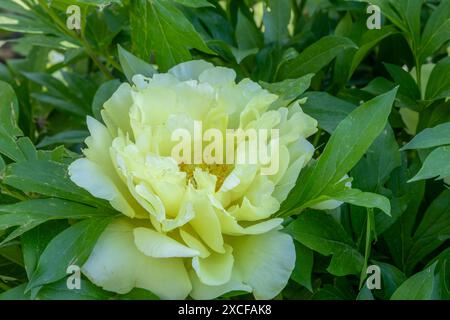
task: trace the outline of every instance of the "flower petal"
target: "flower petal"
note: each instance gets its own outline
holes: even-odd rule
[[[212,249],[217,252],[221,253],[225,253],[223,238],[221,232],[221,228],[219,220],[209,199],[206,195],[189,187],[188,191],[190,201],[193,205],[195,214],[195,218],[190,221],[190,224],[202,240]]]
[[[214,68],[214,65],[203,60],[194,60],[192,61],[188,61],[177,65],[170,69],[168,72],[173,75],[179,80],[181,81],[194,80],[198,80],[201,73],[208,69]]]
[[[150,228],[138,227],[140,228],[135,228],[133,232],[134,236],[134,241],[137,247],[141,252],[147,256],[157,258],[186,257],[194,257],[199,255],[199,251],[194,250],[159,232],[149,229]]]
[[[294,268],[296,256],[294,244],[292,238],[288,235],[279,231],[272,231],[264,234],[234,238],[232,243],[235,260],[235,265],[244,282],[253,288],[253,293],[256,299],[271,299],[277,295],[286,285]]]
[[[195,257],[192,260],[192,266],[200,280],[205,284],[210,285],[222,285],[226,283],[230,280],[234,261],[234,259],[232,254],[233,248],[227,245],[224,245],[225,253],[211,253],[207,258]]]
[[[214,86],[229,85],[233,85],[236,77],[236,73],[233,69],[222,67],[217,67],[213,68],[209,68],[203,71],[199,76],[199,81],[202,83],[206,83]]]
[[[75,160],[69,167],[68,171],[71,179],[75,184],[91,193],[95,197],[107,200],[111,203],[112,207],[124,214],[130,217],[134,217],[136,215],[135,211],[123,194],[119,190],[115,184],[108,175],[104,174],[101,167],[95,163],[85,158]]]
[[[192,234],[192,233],[182,229],[179,229],[182,240],[191,248],[198,251],[201,254],[199,255],[201,258],[205,258],[210,255],[210,251],[208,249],[198,238],[193,235]]]
[[[193,288],[190,295],[193,299],[202,300],[207,300],[216,298],[226,293],[233,291],[240,291],[251,292],[252,288],[242,282],[238,275],[233,271],[230,281],[222,285],[216,286],[210,286],[205,284],[201,281],[193,269],[189,272]]]
[[[134,242],[133,232],[134,226],[128,221],[123,218],[112,223],[107,227],[98,240],[89,258],[82,268],[83,273],[95,284],[106,290],[115,292],[120,294],[124,294],[136,287],[146,289],[157,295],[163,299],[183,299],[188,295],[191,290],[191,285],[188,274],[184,266],[182,259],[176,258],[169,258],[159,259],[146,256],[137,249]]]
[[[116,136],[119,128],[122,132],[132,134],[130,123],[129,111],[132,104],[133,103],[131,95],[131,86],[127,83],[122,83],[119,87],[109,100],[104,103],[104,108],[101,112],[102,117],[111,135]]]

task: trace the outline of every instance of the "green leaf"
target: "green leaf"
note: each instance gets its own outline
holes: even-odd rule
[[[291,1],[285,1],[269,0],[263,18],[263,22],[265,27],[264,36],[265,42],[266,44],[273,43],[282,44],[289,36],[287,27],[290,20],[291,12]]]
[[[399,1],[395,0],[370,0],[371,4],[379,6],[383,15],[384,15],[400,29],[404,32],[410,46],[417,58],[419,55],[418,51],[421,38],[420,35],[420,19],[423,0],[403,0]]]
[[[412,243],[406,263],[407,269],[412,270],[417,263],[440,246],[447,240],[450,239],[450,190],[447,189],[442,192],[431,204],[426,211],[422,220],[413,236]]]
[[[58,109],[80,116],[84,116],[87,114],[88,106],[88,102],[79,97],[73,92],[61,81],[49,74],[43,73],[38,73],[24,72],[23,75],[28,79],[38,84],[46,89],[46,93],[33,93],[32,96],[43,103],[51,105]]]
[[[135,56],[129,52],[119,45],[118,46],[118,54],[120,63],[122,67],[123,71],[126,76],[128,81],[132,84],[132,79],[134,75],[138,74],[143,75],[147,77],[152,77],[156,70],[149,64]],[[112,90],[113,86],[117,88],[120,83],[118,80],[111,80],[100,87],[97,93],[100,92],[104,95],[104,91],[108,90],[108,94]]]
[[[111,222],[111,218],[92,218],[77,223],[69,228],[65,230],[52,239],[42,254],[40,258],[37,266],[30,281],[27,286],[27,290],[49,283],[57,281],[61,279],[67,275],[66,270],[71,265],[78,265],[80,268],[88,258],[100,235],[106,227]]]
[[[176,2],[180,4],[185,6],[194,8],[209,7],[214,7],[214,5],[210,3],[206,0],[173,0]]]
[[[391,76],[394,80],[399,86],[399,92],[410,97],[410,98],[415,100],[419,100],[421,96],[420,90],[412,75],[400,67],[396,65],[385,63],[384,65]]]
[[[20,136],[24,134],[22,132],[17,125],[17,122],[19,114],[19,108],[18,103],[15,92],[11,86],[7,82],[0,81],[0,127],[3,128],[6,133],[12,136]]]
[[[7,205],[0,205],[0,230],[4,230],[8,228],[18,226],[2,243],[5,243],[21,235],[25,232],[47,221],[61,219],[83,219],[93,217],[101,217],[110,216],[111,212],[105,209],[99,209],[77,203],[59,199],[50,198],[46,199],[39,199],[29,200]]]
[[[29,231],[23,234],[21,238],[21,243],[25,265],[25,269],[27,273],[28,278],[31,279],[31,277],[34,272],[39,260],[40,256],[50,241],[59,233],[65,229],[68,225],[66,221],[59,221],[55,220],[44,223]]]
[[[89,132],[85,130],[72,130],[60,132],[52,136],[46,136],[35,146],[38,148],[42,148],[47,147],[53,145],[58,145],[65,144],[69,145],[82,143],[89,135]]]
[[[401,151],[413,149],[425,149],[435,147],[437,146],[450,144],[450,122],[446,122],[438,125],[432,128],[427,128],[422,131],[415,136],[412,140],[400,149]]]
[[[6,168],[6,165],[4,160],[2,156],[0,154],[0,177],[3,177],[4,176],[4,172]]]
[[[0,80],[0,153],[15,161],[24,160],[24,156],[16,142],[16,136],[20,136],[23,134],[17,125],[18,111],[19,111],[18,102],[14,91],[10,85]]]
[[[331,134],[335,130],[339,123],[345,119],[356,107],[356,106],[344,100],[335,97],[325,92],[307,92],[302,96],[307,98],[306,102],[301,106],[304,112],[313,117],[318,121],[319,127]]]
[[[329,200],[333,199],[354,205],[369,208],[377,208],[381,210],[385,213],[390,216],[391,208],[389,199],[381,195],[374,193],[367,192],[363,192],[357,189],[351,189],[347,188],[339,192],[329,195]]]
[[[93,205],[104,205],[105,202],[91,196],[88,192],[74,184],[68,176],[67,165],[51,161],[36,160],[12,164],[7,167],[7,171],[3,182],[8,185],[28,193],[29,192],[37,193],[51,197],[60,198]]]
[[[382,233],[394,263],[403,270],[405,270],[405,264],[412,242],[411,238],[413,231],[416,226],[416,218],[419,212],[425,193],[425,181],[420,181],[411,183],[407,183],[407,181],[417,169],[420,164],[418,161],[408,167],[407,157],[403,153],[402,160],[402,165],[393,171],[389,180],[387,186],[392,192],[392,212],[394,223],[384,220],[376,219],[376,223],[378,234]],[[384,214],[381,218],[385,218]]]
[[[296,99],[302,94],[310,87],[311,81],[314,75],[313,74],[309,74],[304,76],[297,79],[287,79],[280,82],[273,83],[269,83],[261,81],[262,87],[279,96],[279,98],[271,105],[270,109],[277,109],[282,107],[286,107]]]
[[[407,279],[392,295],[391,300],[434,300],[439,298],[437,294],[439,283],[438,279],[435,275],[435,271],[437,263],[436,261],[434,264],[420,272]]]
[[[311,281],[313,266],[314,259],[312,250],[298,242],[295,242],[296,256],[296,260],[295,267],[292,273],[291,278],[295,281],[301,285],[305,287],[311,292],[313,292],[312,283]]]
[[[206,45],[203,40],[192,25],[176,7],[171,2],[162,0],[131,0],[131,6],[130,17],[132,33],[132,40],[134,48],[140,58],[149,59],[152,53],[154,53],[156,63],[159,67],[159,71],[165,71],[177,64],[191,59],[191,55],[189,49],[194,48],[207,53],[213,53]]]
[[[425,160],[422,167],[416,175],[411,179],[407,182],[415,181],[437,177],[437,179],[442,179],[450,175],[450,146],[443,146],[445,147],[440,147],[432,151]]]
[[[351,63],[350,74],[349,79],[367,54],[372,49],[383,40],[389,36],[398,32],[390,26],[385,26],[380,29],[369,30],[364,33],[358,43],[359,47],[354,54]]]
[[[425,61],[427,57],[431,56],[435,52],[450,39],[450,1],[440,1],[440,5],[433,11],[425,26],[422,36],[419,49],[420,61]]]
[[[309,175],[302,184],[297,184],[290,193],[287,200],[282,205],[281,213],[285,214],[297,207],[301,207],[310,201],[315,199],[322,195],[327,195],[344,176],[348,172],[354,167],[385,127],[397,90],[397,88],[387,93],[379,96],[365,103],[356,109],[346,118],[340,123],[329,140],[321,156]]]
[[[316,211],[305,211],[297,217],[297,219],[287,226],[286,231],[296,240],[305,246],[326,256],[333,255],[327,271],[337,276],[342,276],[352,274],[359,275],[364,262],[364,258],[356,249],[351,239],[346,233],[341,225],[334,220],[331,216],[325,213]]]
[[[59,98],[48,94],[40,93],[32,93],[31,96],[43,104],[49,105],[60,111],[78,116],[83,118],[86,116],[87,112],[81,108],[80,108],[78,104],[75,104],[69,101],[64,98]]]
[[[380,267],[381,272],[382,286],[381,290],[382,290],[384,299],[390,299],[392,295],[402,283],[406,280],[406,276],[399,269],[392,265],[376,261],[375,260],[375,264]]]
[[[397,167],[401,165],[400,153],[398,151],[398,144],[394,133],[389,124],[372,144],[366,154],[351,171],[351,175],[354,179],[352,185],[354,187],[362,190],[374,192],[379,192],[382,187],[389,177],[392,171]]]
[[[11,14],[3,13],[0,16],[0,30],[4,30],[14,32],[19,32],[37,34],[48,33],[53,34],[57,34],[59,33],[55,27],[45,22],[45,20],[41,18],[31,15],[26,16],[10,13]]]
[[[30,300],[30,296],[29,294],[25,294],[26,283],[24,283],[0,294],[0,300]]]
[[[398,32],[396,28],[392,26],[383,26],[383,28],[379,29],[368,30],[361,35],[356,39],[352,37],[352,40],[358,45],[358,49],[352,48],[347,49],[338,55],[335,65],[333,77],[333,81],[341,86],[346,84],[352,77],[352,76],[358,67],[370,51],[386,38]],[[367,27],[360,24],[354,24],[351,31],[349,31],[347,35],[353,37],[355,33],[359,34],[361,29]],[[334,32],[338,35],[336,31]]]
[[[356,299],[357,300],[375,300],[370,289],[368,289],[367,285],[364,285],[361,289]]]
[[[435,100],[450,97],[450,56],[439,61],[433,69],[430,75],[426,90],[425,96],[427,100]],[[449,28],[450,26],[450,19],[449,21]]]
[[[37,299],[42,300],[108,300],[113,298],[113,294],[95,286],[87,280],[81,279],[80,289],[75,290],[71,290],[67,288],[67,284],[66,279],[62,279],[58,281],[44,286],[39,290],[37,295]]]
[[[263,43],[263,37],[261,33],[257,27],[254,21],[248,17],[239,9],[238,12],[236,28],[235,32],[236,40],[239,49],[244,50],[248,50],[261,47]]]
[[[287,61],[280,67],[279,74],[279,78],[283,79],[290,78],[297,78],[310,73],[316,73],[331,62],[334,58],[346,49],[351,48],[357,48],[355,44],[350,39],[336,36],[327,36],[322,38],[307,48],[295,58]]]
[[[102,6],[106,6],[111,4],[114,3],[121,5],[122,5],[122,0],[76,0],[76,2],[89,5]]]

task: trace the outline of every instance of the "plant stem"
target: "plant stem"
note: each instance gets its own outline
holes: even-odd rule
[[[367,208],[367,216],[366,233],[365,254],[363,267],[361,271],[359,287],[361,289],[363,285],[366,278],[366,274],[368,263],[369,258],[371,250],[371,244],[373,239],[372,236],[372,231],[374,227],[372,224],[374,221],[374,215],[373,208]]]
[[[88,55],[96,65],[103,74],[109,79],[113,79],[113,77],[109,71],[98,59],[90,45],[82,33],[79,36],[77,33],[67,29],[66,25],[60,20],[57,14],[53,11],[51,7],[49,7],[45,0],[38,0],[41,6],[50,17],[56,24],[62,32],[71,37],[78,39],[84,47],[85,50]]]
[[[315,136],[314,135],[313,145],[316,150],[317,148],[317,146],[320,140],[320,138],[322,134],[322,129],[319,128]]]
[[[422,73],[421,66],[418,60],[416,60],[416,73],[417,83],[419,90],[421,94],[421,99],[423,98],[422,85]]]

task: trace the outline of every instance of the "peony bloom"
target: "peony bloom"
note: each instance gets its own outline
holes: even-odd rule
[[[134,86],[124,83],[104,105],[102,116],[105,125],[92,118],[86,119],[91,136],[86,139],[85,158],[78,159],[69,166],[69,174],[74,183],[90,192],[93,196],[108,200],[112,206],[124,215],[107,226],[81,270],[93,283],[107,290],[123,294],[136,287],[149,290],[163,299],[182,299],[189,295],[195,299],[211,299],[231,291],[251,291],[257,300],[274,298],[285,286],[295,265],[295,248],[290,236],[280,231],[283,219],[271,218],[294,185],[301,170],[312,157],[315,148],[305,139],[316,132],[317,121],[304,113],[297,102],[289,107],[271,111],[269,107],[278,98],[247,78],[236,84],[234,70],[215,66],[203,61],[191,61],[176,66],[167,73],[148,78],[138,75],[133,78]],[[279,149],[271,154],[279,157],[279,167],[275,174],[263,176],[261,164],[181,164],[172,157],[172,151],[177,142],[172,140],[172,133],[180,128],[192,131],[194,121],[201,121],[204,128],[214,128],[224,132],[228,129],[279,129]]]

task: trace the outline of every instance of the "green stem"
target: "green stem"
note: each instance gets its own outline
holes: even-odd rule
[[[88,55],[96,65],[103,74],[109,79],[113,79],[113,77],[109,71],[98,59],[90,45],[82,33],[79,36],[77,33],[67,29],[66,25],[62,22],[57,14],[53,11],[51,7],[49,7],[45,0],[39,0],[40,5],[44,10],[56,24],[59,27],[60,31],[71,37],[78,39],[84,47],[85,50]]]
[[[366,278],[367,273],[366,272],[370,255],[371,251],[371,244],[373,239],[372,236],[372,231],[374,227],[373,225],[374,219],[374,215],[373,208],[367,208],[367,216],[366,233],[365,254],[363,267],[361,271],[359,287],[361,289],[363,285]]]
[[[421,94],[421,98],[423,98],[422,85],[422,73],[421,66],[418,60],[416,60],[416,73],[417,83],[419,90]]]
[[[318,144],[320,140],[320,138],[322,134],[322,129],[319,128],[315,136],[314,135],[313,145],[316,150]]]
[[[301,14],[299,6],[297,4],[297,0],[291,0],[291,2],[293,13],[293,22],[294,28],[296,27],[298,20]]]

